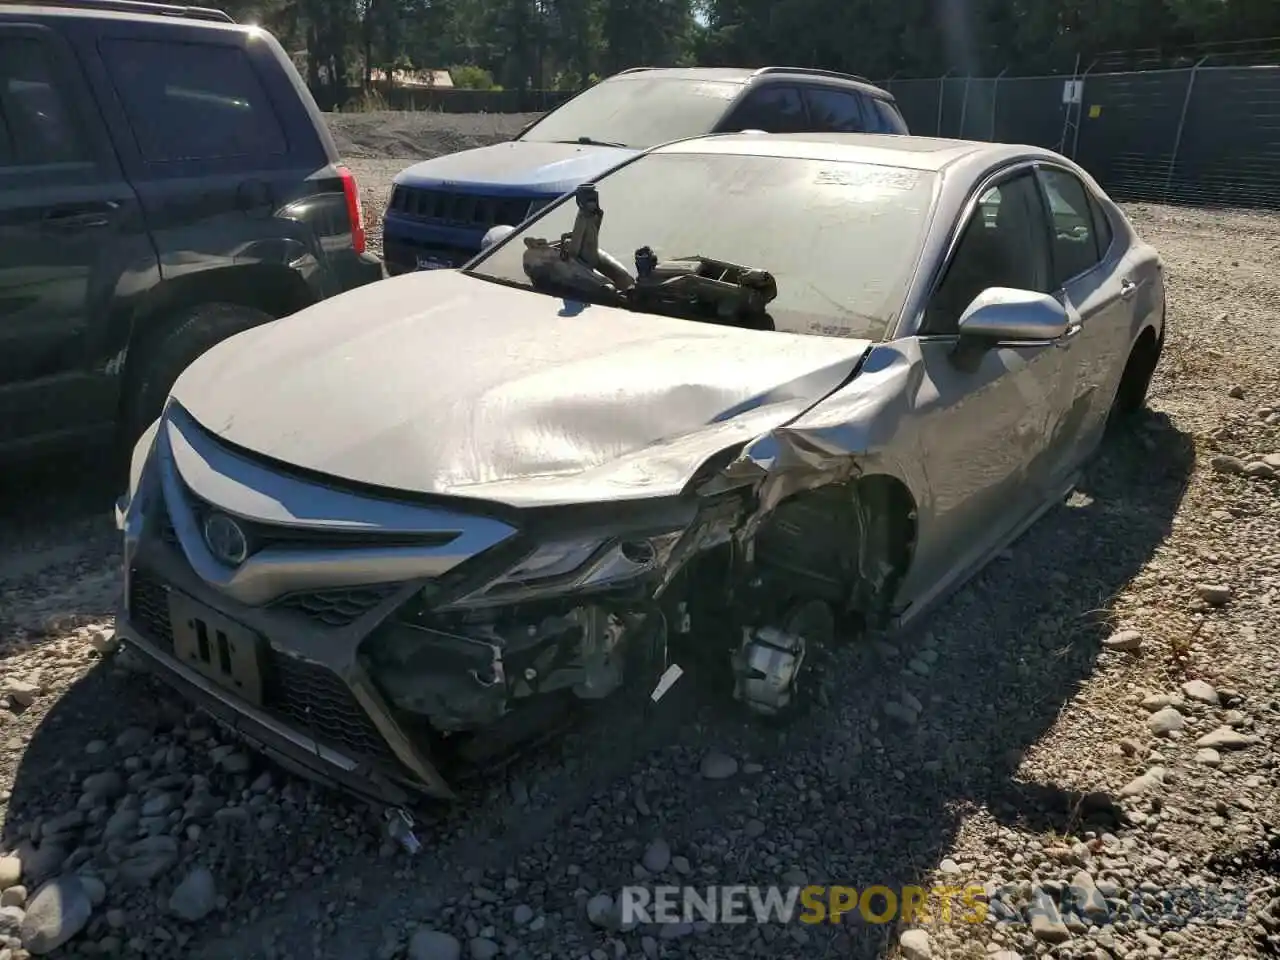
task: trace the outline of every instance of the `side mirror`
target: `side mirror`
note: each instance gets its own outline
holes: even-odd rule
[[[500,224],[492,227],[487,231],[481,241],[481,249],[485,250],[504,239],[514,231],[515,227],[510,225]]]
[[[1070,319],[1063,305],[1050,295],[1020,289],[993,287],[984,291],[975,298],[959,319],[958,331],[962,339],[996,342],[1042,342],[1057,339],[1067,331]]]

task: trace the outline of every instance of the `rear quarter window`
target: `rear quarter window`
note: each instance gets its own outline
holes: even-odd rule
[[[903,118],[895,105],[886,101],[874,97],[871,102],[877,120],[878,132],[882,133],[906,135],[909,131]]]
[[[111,39],[102,41],[100,49],[145,161],[160,162],[282,155],[289,149],[283,128],[247,53],[235,46],[209,43]]]

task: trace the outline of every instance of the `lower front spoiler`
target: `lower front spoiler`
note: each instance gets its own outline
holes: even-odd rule
[[[148,670],[162,682],[209,715],[254,749],[299,776],[372,803],[398,807],[411,806],[415,798],[454,800],[454,794],[416,784],[402,784],[383,773],[340,752],[323,745],[254,708],[231,699],[203,676],[167,655],[119,619],[116,636],[141,655]]]

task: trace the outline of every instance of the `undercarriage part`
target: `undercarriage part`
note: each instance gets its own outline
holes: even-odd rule
[[[782,626],[745,627],[742,646],[732,655],[731,663],[735,678],[734,697],[755,713],[774,717],[789,713],[802,706],[810,691],[809,675],[812,671],[812,664],[819,652],[828,649],[834,640],[834,617],[830,607],[823,601],[811,600],[797,606]]]
[[[549,606],[545,604],[476,610],[436,623],[389,622],[368,641],[364,654],[370,674],[395,708],[426,721],[440,734],[474,731],[496,723],[523,702],[564,691],[586,701],[606,697],[623,684],[630,641],[634,635],[648,642],[644,615],[593,604]]]
[[[416,855],[421,849],[421,843],[414,831],[414,820],[411,814],[403,808],[396,807],[385,810],[386,830],[389,839],[396,843],[410,855]]]

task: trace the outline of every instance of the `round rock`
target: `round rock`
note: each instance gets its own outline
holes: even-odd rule
[[[180,919],[190,922],[197,922],[212,912],[216,905],[217,899],[215,880],[209,869],[202,864],[192,869],[174,890],[168,901],[169,912]]]
[[[932,946],[927,931],[915,929],[904,932],[899,941],[902,956],[907,960],[929,960],[932,956]]]
[[[663,838],[657,838],[649,844],[644,853],[642,862],[646,870],[653,874],[660,874],[667,869],[671,861],[671,850],[669,844]]]
[[[735,775],[738,770],[738,763],[736,759],[722,752],[712,751],[705,755],[701,761],[700,772],[703,778],[711,780],[727,779]]]
[[[419,928],[411,938],[407,952],[408,960],[460,960],[462,952],[461,943],[452,935],[427,928]]]
[[[50,953],[74,937],[87,923],[92,912],[92,903],[79,878],[72,875],[64,875],[48,882],[37,891],[30,901],[23,920],[20,934],[23,947],[32,954],[39,955]]]

